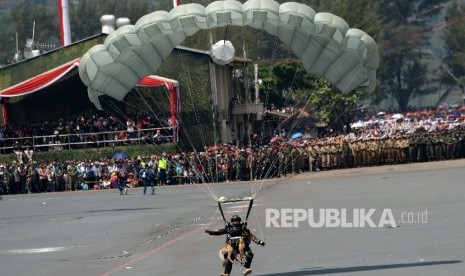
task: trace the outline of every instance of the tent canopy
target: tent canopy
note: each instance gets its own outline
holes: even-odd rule
[[[80,58],[77,58],[62,65],[47,71],[22,82],[0,91],[0,98],[8,98],[24,96],[37,92],[54,84],[77,71],[80,63]],[[177,133],[176,126],[177,122],[176,113],[178,112],[179,96],[178,88],[179,84],[176,80],[153,75],[142,78],[135,86],[148,87],[154,87],[165,86],[170,92],[170,106],[171,118],[174,127],[173,129],[175,142],[177,138],[176,131]],[[7,108],[4,101],[2,101],[2,109],[4,124],[8,124],[8,115]]]
[[[77,70],[80,62],[80,57],[67,63],[36,76],[22,82],[0,91],[0,97],[7,97],[5,98],[24,96],[41,90],[59,81],[74,70]],[[151,75],[152,76],[147,76],[139,81],[136,85],[145,87],[166,86],[170,90],[178,86],[178,82],[172,79]]]

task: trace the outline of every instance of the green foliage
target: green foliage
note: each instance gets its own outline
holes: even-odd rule
[[[427,78],[427,62],[431,58],[430,53],[427,51],[429,35],[425,30],[429,27],[430,19],[438,15],[441,10],[437,8],[447,1],[443,0],[431,0],[399,1],[379,0],[380,12],[384,23],[384,27],[379,36],[378,45],[380,45],[381,63],[381,69],[379,72],[381,83],[378,96],[385,98],[386,94],[391,95],[396,99],[398,107],[401,111],[406,111],[408,107],[410,99],[415,95],[430,92],[426,86]]]
[[[446,54],[446,66],[456,78],[455,81],[453,76],[445,70],[443,70],[443,81],[448,84],[461,86],[462,90],[465,83],[465,34],[463,30],[465,29],[465,21],[461,20],[465,17],[465,4],[454,1],[447,10],[445,21],[450,22],[450,26],[445,30],[444,37],[445,46],[447,51]]]
[[[48,6],[40,5],[33,5],[27,0],[11,10],[11,17],[9,20],[10,24],[9,35],[13,38],[15,38],[15,32],[18,33],[18,39],[19,49],[23,51],[27,39],[34,37],[34,42],[43,43],[54,43],[58,48],[59,44],[59,31],[58,22],[56,14],[56,10]],[[15,43],[9,46],[15,50]],[[33,32],[34,21],[35,23],[34,33]]]
[[[335,0],[331,1],[325,1],[321,3],[320,11],[328,11],[344,19],[348,23],[351,28],[357,28],[362,30],[371,36],[376,40],[382,28],[381,12],[379,6],[379,1],[367,0],[353,0],[349,1],[345,0]]]
[[[74,150],[56,151],[38,152],[34,153],[34,158],[32,159],[38,163],[53,160],[59,161],[78,160],[99,160],[112,157],[115,152],[127,152],[130,158],[136,158],[139,156],[150,156],[155,154],[159,155],[164,152],[178,152],[176,144],[162,144],[160,145],[143,145],[123,146],[99,148],[80,149]],[[15,155],[13,153],[8,155],[0,155],[0,162],[12,163],[12,162],[17,160]]]
[[[304,89],[300,89],[297,93],[296,98],[300,100],[305,105],[308,112],[327,124],[329,128],[341,131],[353,121],[357,107],[359,103],[362,94],[357,90],[350,92],[352,93],[344,94],[336,89],[326,80],[320,76],[312,75],[306,75],[305,80],[306,85]]]
[[[356,90],[348,94],[344,94],[337,90],[326,80],[319,76],[307,74],[300,62],[296,61],[287,61],[274,64],[267,68],[261,70],[269,70],[273,74],[268,76],[267,80],[263,86],[268,87],[269,99],[269,104],[273,104],[277,107],[280,108],[290,104],[294,104],[305,107],[310,114],[318,118],[323,122],[327,123],[330,128],[337,130],[343,130],[344,126],[348,126],[353,119],[361,96],[360,92]],[[276,85],[275,89],[269,89],[272,84]]]
[[[277,79],[277,87],[279,91],[287,91],[296,89],[303,88],[306,83],[304,80],[304,76],[306,75],[306,71],[301,65],[300,61],[294,60],[290,60],[292,61],[287,61],[279,63],[272,65],[272,69],[271,69],[273,73]]]

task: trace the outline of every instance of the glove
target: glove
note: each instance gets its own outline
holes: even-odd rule
[[[258,240],[257,243],[258,245],[265,246],[266,243],[264,241],[260,240]]]

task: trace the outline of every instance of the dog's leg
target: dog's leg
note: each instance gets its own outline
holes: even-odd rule
[[[224,256],[225,252],[221,249],[219,251],[219,257],[223,267],[224,266],[226,265],[226,260]]]
[[[233,263],[234,263],[234,258],[235,260],[236,255],[234,251],[234,248],[232,246],[228,245],[228,253],[227,257],[230,262]]]
[[[226,243],[220,248],[219,253],[219,257],[221,262],[223,266],[225,266],[227,261],[225,258],[225,256],[228,252],[227,248],[228,244]]]
[[[244,264],[245,260],[245,242],[241,239],[239,243],[238,250],[239,248],[239,252],[240,260],[239,262],[242,264]]]

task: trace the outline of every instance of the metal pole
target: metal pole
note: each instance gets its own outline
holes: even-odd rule
[[[254,75],[255,91],[255,103],[258,104],[259,102],[259,91],[258,74],[258,64],[255,63],[254,66]]]

